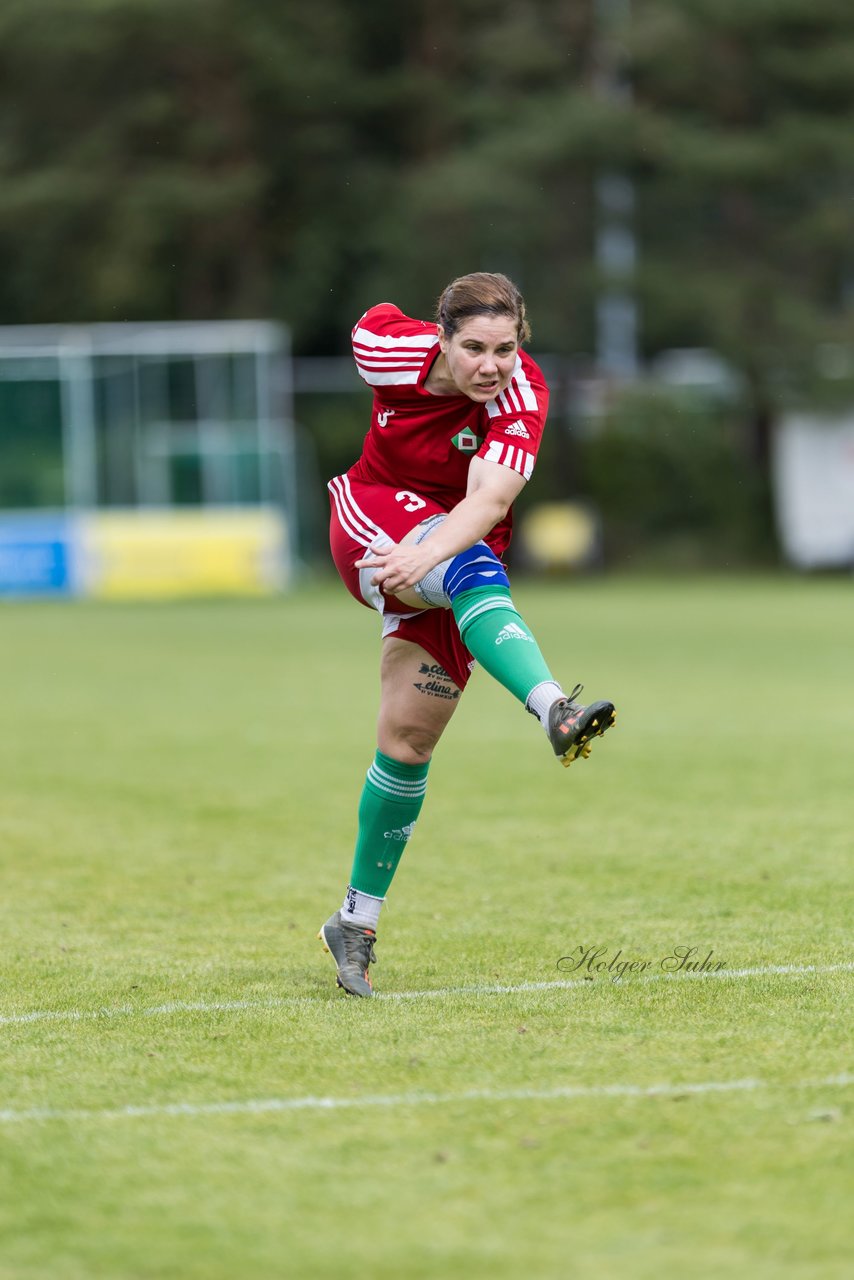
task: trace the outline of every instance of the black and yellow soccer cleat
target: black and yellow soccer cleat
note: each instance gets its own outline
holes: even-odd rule
[[[347,993],[361,997],[370,997],[373,993],[368,971],[370,963],[376,962],[373,946],[376,941],[376,934],[372,929],[354,924],[343,919],[337,910],[321,927],[317,935],[325,950],[331,954],[337,966],[336,984]]]
[[[584,687],[578,684],[569,696],[555,701],[550,708],[548,735],[554,751],[566,768],[579,757],[587,758],[592,748],[592,739],[603,735],[606,730],[614,725],[616,717],[614,705],[608,701],[600,701],[584,706],[574,700]]]

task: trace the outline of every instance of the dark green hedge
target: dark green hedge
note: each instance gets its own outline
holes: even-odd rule
[[[576,446],[582,495],[592,501],[602,518],[606,565],[655,562],[718,567],[733,564],[769,563],[777,559],[768,480],[751,461],[746,445],[747,423],[735,407],[724,408],[697,397],[637,388],[618,397],[606,416],[586,428]]]

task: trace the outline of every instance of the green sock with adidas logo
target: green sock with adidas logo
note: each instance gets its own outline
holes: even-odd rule
[[[358,832],[350,883],[351,888],[377,899],[385,897],[422,807],[426,791],[429,763],[409,765],[396,761],[378,751],[367,775],[360,801],[358,815]]]
[[[532,634],[513,604],[509,590],[504,587],[480,587],[458,594],[452,602],[452,610],[465,645],[488,673],[524,704],[535,687],[546,682],[554,683],[554,679]]]

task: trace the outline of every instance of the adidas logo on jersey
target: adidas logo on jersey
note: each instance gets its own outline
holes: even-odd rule
[[[533,638],[527,634],[524,630],[514,623],[508,623],[501,631],[495,641],[495,645],[499,645],[508,640],[521,640],[534,643]]]
[[[530,438],[530,434],[520,419],[505,428],[504,434],[508,436],[516,436],[528,439]]]

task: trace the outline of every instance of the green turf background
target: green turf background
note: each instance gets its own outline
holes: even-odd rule
[[[6,604],[0,610],[0,846],[3,862],[1,1015],[63,1010],[110,1015],[0,1023],[0,1277],[26,1278],[443,1277],[840,1277],[851,1276],[851,1087],[814,1084],[851,1069],[851,970],[694,981],[584,979],[564,988],[357,1003],[339,996],[314,934],[345,889],[358,793],[373,750],[378,648],[376,619],[331,585],[272,602],[121,605]],[[593,944],[656,964],[676,945],[695,945],[732,969],[851,964],[854,806],[854,587],[849,579],[748,578],[658,581],[630,579],[516,587],[514,595],[559,677],[618,703],[618,728],[568,772],[556,765],[538,726],[480,672],[435,755],[425,808],[382,917],[375,982],[383,993],[558,981],[558,958]],[[394,1106],[252,1114],[108,1116],[127,1107],[308,1097],[407,1096]],[[725,1093],[453,1100],[461,1092],[741,1081],[749,1077],[768,1087]],[[25,1120],[37,1108],[90,1114]],[[167,1001],[206,1005],[153,1013]]]

